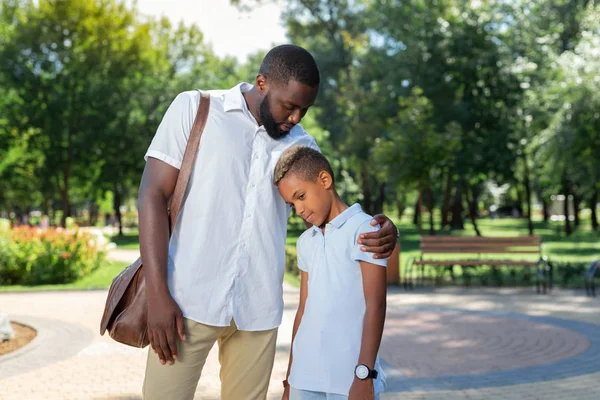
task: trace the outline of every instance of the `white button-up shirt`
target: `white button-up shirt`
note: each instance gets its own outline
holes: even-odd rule
[[[354,204],[327,224],[324,233],[319,227],[311,227],[300,236],[297,243],[298,267],[308,273],[308,294],[302,319],[294,340],[292,353],[293,357],[289,379],[289,383],[297,389],[338,394],[347,396],[354,379],[354,370],[358,362],[362,341],[363,322],[366,310],[360,261],[364,261],[386,267],[387,259],[373,259],[373,254],[361,251],[357,241],[360,234],[374,231],[379,228],[369,225],[373,218],[362,211],[359,204]],[[374,381],[374,389],[376,394],[384,390],[385,378],[377,356],[375,367],[379,375]]]
[[[229,326],[232,317],[240,330],[252,331],[273,329],[280,325],[283,311],[282,283],[284,272],[287,222],[291,209],[284,201],[272,181],[275,165],[283,151],[291,145],[299,144],[318,149],[314,140],[298,124],[281,141],[270,138],[264,128],[258,124],[248,109],[242,93],[250,89],[251,85],[243,83],[229,90],[211,91],[210,111],[190,180],[187,193],[169,244],[168,275],[170,291],[186,318],[211,326]],[[168,109],[145,156],[159,159],[176,168],[180,169],[188,137],[199,105],[200,95],[198,91],[188,91],[178,95]]]

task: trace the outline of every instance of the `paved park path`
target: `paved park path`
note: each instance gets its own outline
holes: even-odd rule
[[[468,289],[453,288],[412,292],[391,287],[388,297],[388,313],[381,353],[388,382],[388,390],[381,399],[476,400],[542,399],[600,400],[600,298],[586,298],[582,292],[556,291],[548,296],[537,295],[530,289]],[[106,290],[0,294],[0,310],[7,312],[13,320],[31,325],[39,331],[33,342],[18,351],[0,357],[0,400],[102,399],[113,400],[140,399],[146,355],[146,351],[121,345],[98,333],[98,327],[106,295]],[[284,292],[286,308],[279,334],[275,367],[271,379],[269,399],[280,399],[281,384],[286,368],[293,320],[298,294],[297,289],[287,286]],[[195,399],[219,399],[218,358],[214,347],[205,367]],[[112,255],[124,261],[135,259],[137,251]]]

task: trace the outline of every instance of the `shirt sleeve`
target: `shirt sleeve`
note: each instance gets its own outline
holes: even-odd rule
[[[160,160],[180,170],[188,139],[198,107],[199,100],[197,91],[187,91],[179,94],[173,101],[167,110],[147,151],[144,158],[147,162],[148,157],[152,157]]]
[[[320,152],[322,152],[315,140],[311,135],[308,145],[308,147],[309,147]]]
[[[297,259],[297,263],[298,267],[300,270],[309,273],[308,266],[305,261],[305,254],[306,246],[305,241],[302,235],[301,235],[298,240],[296,245]]]
[[[352,259],[356,261],[361,261],[368,262],[372,264],[379,265],[383,267],[387,267],[387,259],[378,259],[372,257],[374,253],[366,252],[361,251],[362,245],[358,244],[357,241],[360,234],[372,232],[377,231],[380,227],[379,225],[371,226],[370,223],[373,219],[368,219],[361,224],[357,230],[352,250]]]

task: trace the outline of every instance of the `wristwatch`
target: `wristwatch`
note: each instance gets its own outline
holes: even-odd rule
[[[375,379],[378,377],[378,373],[376,370],[372,370],[367,366],[363,364],[360,364],[355,367],[355,373],[356,377],[362,380],[371,379]]]

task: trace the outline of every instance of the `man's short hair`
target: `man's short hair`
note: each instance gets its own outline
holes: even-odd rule
[[[332,168],[326,157],[318,151],[309,147],[299,145],[295,145],[286,150],[281,156],[275,167],[274,176],[274,184],[278,185],[283,178],[289,174],[296,174],[300,179],[312,182],[316,182],[320,173],[324,171],[328,172],[332,178],[332,184],[334,181],[334,177]]]
[[[267,79],[279,83],[287,84],[291,80],[305,84],[311,87],[315,87],[319,85],[320,81],[320,74],[316,62],[310,53],[303,48],[295,45],[287,44],[278,46],[270,50],[264,58],[260,68],[259,73]]]

